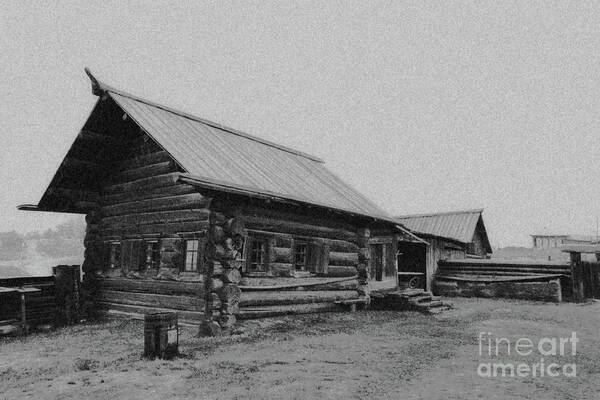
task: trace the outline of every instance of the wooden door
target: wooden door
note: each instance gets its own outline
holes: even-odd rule
[[[386,260],[386,244],[372,244],[370,247],[371,252],[370,273],[371,280],[379,281],[383,280],[384,273]]]
[[[584,282],[584,294],[586,298],[600,299],[600,264],[592,262],[582,262],[582,271]]]

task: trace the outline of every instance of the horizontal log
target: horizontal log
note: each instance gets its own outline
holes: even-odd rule
[[[250,319],[263,318],[287,315],[294,315],[314,313],[324,312],[341,311],[341,307],[333,303],[328,302],[326,303],[294,304],[288,305],[241,308],[240,312],[237,316],[238,319]]]
[[[163,295],[163,294],[129,292],[106,290],[102,290],[97,293],[97,300],[99,301],[122,304],[137,305],[149,307],[155,307],[175,309],[179,310],[198,311],[203,311],[205,304],[204,299],[197,296]],[[217,295],[213,296],[213,305],[220,308],[220,302]]]
[[[136,192],[130,192],[114,194],[110,195],[106,194],[101,197],[100,201],[103,206],[113,205],[122,203],[126,203],[145,200],[189,194],[198,192],[197,188],[190,185],[182,184],[176,184],[176,185],[154,188],[148,190],[144,190]]]
[[[342,229],[331,228],[322,226],[288,221],[262,217],[245,216],[246,229],[255,229],[264,231],[285,233],[294,234],[301,236],[344,239],[346,240],[355,238],[357,236],[354,232]]]
[[[291,257],[291,250],[288,246],[288,248],[282,247],[273,247],[271,250],[273,251],[275,259],[275,262],[280,263],[290,263],[292,262]]]
[[[451,276],[457,275],[472,276],[529,276],[542,275],[540,276],[549,275],[570,275],[570,273],[553,272],[549,273],[547,272],[543,273],[539,273],[523,272],[522,271],[516,272],[487,272],[483,271],[479,272],[452,271],[451,271],[437,271],[435,275],[440,276],[448,275]]]
[[[146,314],[162,312],[176,312],[178,316],[178,320],[199,322],[203,318],[204,314],[203,312],[195,311],[179,310],[166,308],[135,305],[123,304],[100,301],[96,303],[96,304],[99,309],[104,310],[112,310],[124,313],[130,314],[133,316],[142,316]]]
[[[329,246],[331,252],[358,253],[358,246],[351,242],[340,240],[328,239],[324,239],[324,243]]]
[[[136,225],[143,225],[195,221],[202,221],[207,220],[210,211],[206,209],[191,209],[187,210],[163,211],[123,215],[111,217],[106,217],[102,219],[99,229],[112,228],[119,228]]]
[[[358,264],[358,253],[351,253],[339,252],[329,251],[329,265],[339,265],[341,266],[354,265]]]
[[[211,200],[198,193],[191,193],[182,195],[157,198],[123,203],[102,207],[101,210],[103,217],[107,217],[130,214],[137,213],[174,210],[189,209],[199,209],[206,208]],[[208,214],[205,218],[208,219]]]
[[[139,225],[130,226],[119,228],[108,228],[100,230],[101,237],[102,239],[115,238],[126,236],[137,236],[155,234],[170,234],[186,232],[198,232],[205,231],[209,226],[208,221],[193,221],[191,222],[187,222],[169,223],[165,224],[161,223],[157,224]]]
[[[352,291],[310,291],[287,291],[265,292],[242,292],[240,303],[240,307],[264,306],[277,305],[302,304],[326,302],[333,302],[339,300],[349,300],[358,298],[358,292]]]
[[[332,277],[349,277],[353,276],[357,274],[357,270],[356,266],[340,266],[334,265],[336,266],[329,265],[327,271],[327,276]]]
[[[355,233],[356,227],[354,223],[349,223],[348,218],[337,218],[335,214],[325,213],[320,216],[317,209],[307,209],[306,207],[287,209],[268,208],[255,205],[246,204],[242,206],[242,215],[254,218],[262,218],[289,221],[308,225],[325,226],[332,228],[349,231]],[[216,203],[217,210],[221,206],[225,208],[225,214],[231,214],[241,206],[235,203],[229,203],[228,205]]]
[[[142,155],[122,161],[118,165],[118,170],[126,170],[133,169],[141,167],[148,165],[171,161],[173,158],[165,151],[160,151]]]
[[[467,273],[472,273],[484,272],[493,273],[511,272],[540,273],[570,273],[570,267],[556,268],[550,268],[552,269],[544,268],[493,268],[487,267],[483,268],[469,267],[455,267],[446,266],[438,268],[439,271],[463,271]]]
[[[199,275],[199,282],[169,281],[152,280],[148,279],[143,280],[123,278],[97,278],[97,287],[101,290],[107,290],[131,292],[148,293],[171,295],[191,295],[195,297],[203,298],[205,292],[204,287],[203,276]]]
[[[352,290],[356,289],[357,279],[352,277],[344,278],[323,278],[319,277],[297,278],[286,278],[280,277],[258,278],[244,277],[239,286],[242,291],[262,291],[295,290]]]
[[[103,193],[109,194],[113,194],[125,192],[133,192],[144,191],[155,188],[172,186],[176,184],[180,174],[179,172],[172,173],[145,178],[130,182],[114,184],[103,188]]]
[[[121,183],[133,181],[154,176],[161,175],[176,171],[176,165],[174,161],[167,161],[159,163],[147,165],[132,169],[123,170],[117,174],[113,176],[113,181],[117,183]]]
[[[489,265],[485,264],[480,266],[470,265],[451,264],[439,263],[440,268],[448,268],[481,269],[507,270],[510,269],[521,269],[526,270],[526,269],[549,270],[557,270],[570,269],[570,265],[545,266],[527,265],[517,265],[519,264],[511,265]]]

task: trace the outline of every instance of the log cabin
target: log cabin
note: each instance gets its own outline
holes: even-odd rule
[[[414,242],[398,242],[398,259],[399,277],[406,275],[409,285],[424,288],[431,290],[433,280],[438,269],[438,261],[443,260],[453,260],[471,258],[481,259],[488,258],[492,251],[482,215],[484,209],[476,209],[472,210],[437,213],[397,216],[396,220],[411,231],[427,241],[428,245]]]
[[[180,320],[199,321],[210,331],[231,327],[236,319],[287,313],[331,310],[335,303],[368,300],[370,290],[397,286],[396,252],[398,242],[423,242],[369,200],[328,170],[321,159],[304,153],[138,97],[102,83],[87,70],[97,102],[38,204],[18,206],[23,210],[86,214],[87,227],[85,240],[84,287],[90,308],[137,315],[158,311],[177,310]]]

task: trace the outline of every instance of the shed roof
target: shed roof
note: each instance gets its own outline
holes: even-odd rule
[[[484,241],[488,252],[491,252],[491,247],[483,222],[482,215],[483,209],[476,209],[474,210],[457,211],[438,213],[409,215],[399,216],[395,217],[398,222],[417,234],[428,235],[444,238],[467,244],[472,242],[479,223],[484,235]]]
[[[396,223],[388,214],[326,168],[321,159],[221,125],[141,98],[111,87],[99,81],[86,69],[91,80],[93,93],[104,98],[111,98],[129,117],[176,161],[184,172],[183,176],[193,177],[196,181],[233,188],[250,195],[260,194],[318,206]],[[44,201],[43,207],[46,211],[85,212],[63,207],[53,207]],[[22,209],[35,209],[37,206],[23,206]],[[52,191],[50,186],[43,198]]]

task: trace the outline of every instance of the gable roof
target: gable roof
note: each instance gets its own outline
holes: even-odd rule
[[[483,209],[476,209],[474,210],[458,211],[439,213],[408,215],[395,217],[396,220],[410,230],[417,234],[428,235],[445,238],[466,244],[472,242],[479,223],[484,235],[484,244],[487,248],[487,252],[491,252],[491,247],[483,222],[482,215]]]
[[[165,106],[141,98],[111,87],[99,81],[86,69],[91,80],[93,93],[104,99],[110,98],[147,134],[175,160],[184,172],[181,178],[188,179],[189,183],[224,189],[231,189],[251,195],[260,195],[314,205],[331,209],[393,222],[393,218],[326,168],[322,160],[312,156]],[[45,211],[79,212],[72,208],[53,209],[44,202]],[[53,187],[49,187],[42,199],[46,198]],[[35,209],[36,206],[25,206],[21,209]],[[62,163],[56,175],[61,176]]]

